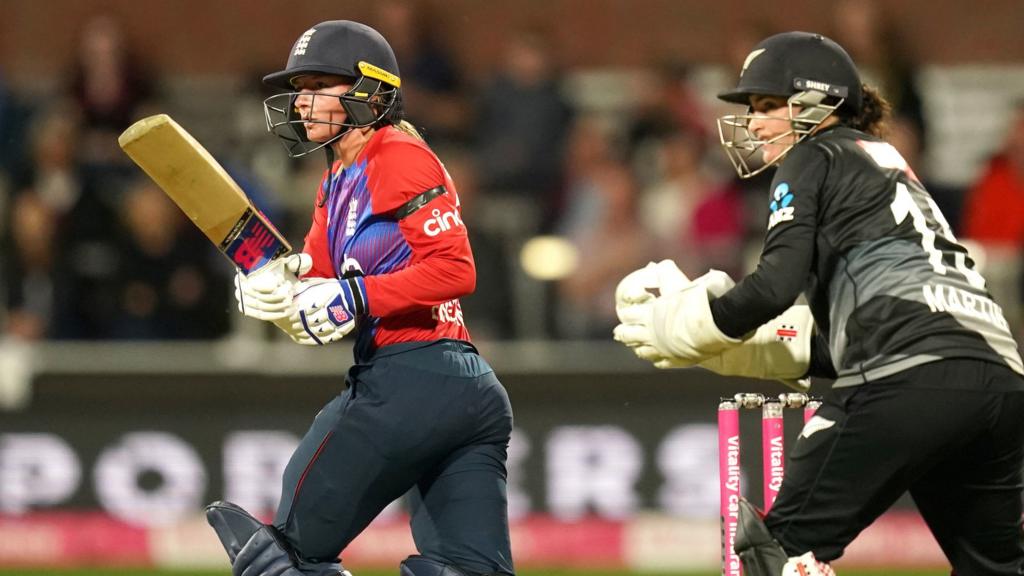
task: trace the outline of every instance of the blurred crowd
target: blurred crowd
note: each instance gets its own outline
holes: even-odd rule
[[[621,77],[630,84],[616,87],[628,100],[612,114],[588,103],[571,71],[561,67],[544,29],[522,29],[509,36],[488,78],[467,80],[443,39],[430,35],[429,15],[417,13],[417,4],[393,0],[381,3],[372,24],[389,39],[399,59],[407,114],[445,163],[457,184],[478,268],[478,292],[462,301],[471,333],[482,339],[544,338],[607,339],[615,322],[612,293],[621,276],[651,260],[673,257],[690,276],[714,267],[739,277],[755,262],[767,216],[768,175],[740,181],[719,150],[715,118],[724,111],[695,82],[695,73],[703,64],[682,60],[656,63]],[[165,110],[168,80],[134,58],[118,20],[103,15],[83,23],[78,47],[58,93],[31,99],[7,87],[0,72],[0,328],[6,335],[26,339],[214,339],[230,336],[235,330],[230,267],[174,206],[117,148],[117,135],[137,118]],[[890,138],[932,193],[955,233],[990,248],[1017,254],[1024,240],[1024,101],[1016,105],[1005,140],[974,183],[963,187],[932,181],[918,161],[930,140],[915,66],[870,0],[845,0],[835,5],[844,22],[826,31],[850,51],[868,83],[879,86],[895,108]],[[212,118],[228,136],[229,146],[213,151],[259,205],[300,245],[322,163],[290,164],[272,137],[260,131],[262,89],[253,85],[243,106],[244,119]],[[559,280],[527,278],[518,258],[524,241],[539,234],[556,235],[576,249],[575,268]],[[735,31],[726,66],[730,82],[754,42],[773,31],[752,26]]]

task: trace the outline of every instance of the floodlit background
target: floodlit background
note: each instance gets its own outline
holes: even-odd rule
[[[995,297],[1018,335],[1024,323],[1020,249],[1024,232],[1024,9],[1019,0],[871,2],[638,0],[397,1],[1,0],[0,22],[0,569],[20,574],[29,567],[226,568],[226,560],[200,514],[203,503],[225,497],[268,515],[277,503],[280,469],[318,408],[339,391],[352,353],[347,343],[316,350],[297,347],[271,327],[235,314],[229,265],[120,151],[115,137],[136,118],[168,112],[203,142],[296,246],[301,245],[324,161],[320,155],[294,162],[263,126],[261,75],[282,68],[294,39],[317,21],[346,18],[370,23],[388,37],[398,56],[408,113],[455,178],[478,265],[478,292],[462,301],[470,331],[509,389],[517,416],[510,456],[510,505],[517,564],[531,569],[716,570],[719,547],[715,412],[718,397],[740,391],[782,392],[774,384],[712,378],[698,371],[657,372],[611,341],[614,283],[648,261],[673,257],[690,276],[715,267],[739,276],[754,263],[766,223],[768,177],[740,182],[718,147],[714,118],[728,110],[713,95],[731,84],[752,45],[768,34],[795,29],[823,32],[843,44],[896,108],[891,139],[925,182],[958,237],[970,242]],[[903,503],[857,541],[839,566],[943,568],[943,560],[909,503]],[[412,548],[401,502],[396,502],[344,554],[350,568],[393,568]],[[758,417],[751,413],[744,423],[746,482],[751,499],[760,500]],[[795,438],[799,416],[793,415],[788,437]]]

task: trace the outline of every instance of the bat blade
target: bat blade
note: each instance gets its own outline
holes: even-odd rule
[[[246,274],[291,251],[291,247],[280,232],[256,208],[244,192],[209,152],[183,128],[165,113],[141,119],[119,136],[119,145],[181,209],[188,217],[242,272]]]

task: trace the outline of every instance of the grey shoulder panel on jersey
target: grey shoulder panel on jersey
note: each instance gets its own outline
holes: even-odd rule
[[[953,271],[942,274],[937,272],[920,245],[905,239],[888,238],[859,245],[843,257],[830,285],[830,349],[839,377],[852,386],[872,369],[875,377],[881,377],[940,358],[970,356],[1001,362],[1019,373],[1024,373],[1017,347],[1000,308],[984,290],[972,285],[964,276]]]

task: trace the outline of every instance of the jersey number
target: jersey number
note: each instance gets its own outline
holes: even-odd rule
[[[947,268],[942,259],[943,253],[935,247],[935,242],[937,233],[928,226],[927,220],[924,214],[907,185],[899,181],[896,185],[895,197],[890,207],[896,223],[901,225],[910,215],[915,230],[920,234],[922,247],[929,256],[929,262],[936,273],[943,275],[947,274]],[[963,275],[971,286],[984,290],[986,280],[966,263],[966,256],[964,252],[955,252],[954,258],[957,271]],[[939,233],[943,238],[952,243],[957,242],[948,223],[931,197],[924,196],[930,211],[941,229]]]

